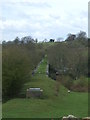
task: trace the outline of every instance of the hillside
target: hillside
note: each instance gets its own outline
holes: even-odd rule
[[[61,85],[60,86],[59,96],[55,96],[55,89],[56,81],[55,81],[50,78],[46,76],[46,72],[47,60],[45,57],[43,61],[40,65],[37,70],[37,73],[33,76],[31,81],[25,84],[24,85],[21,91],[21,94],[25,94],[26,93],[26,89],[30,87],[39,87],[44,90],[43,91],[44,98],[40,99],[36,99],[30,98],[32,99],[21,98],[17,98],[10,100],[3,104],[3,118],[38,118],[59,118],[65,115],[65,116],[71,114],[72,114],[78,117],[83,117],[88,116],[88,95],[87,93],[83,93],[75,92],[68,93],[66,88]]]

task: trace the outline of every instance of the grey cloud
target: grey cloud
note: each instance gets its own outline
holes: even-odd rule
[[[46,2],[40,2],[42,3],[38,2],[17,2],[15,3],[9,2],[5,4],[2,4],[2,18],[3,20],[8,19],[22,19],[20,18],[32,19],[34,15],[34,20],[36,16],[37,17],[37,18],[42,17],[36,13],[36,15],[32,12],[32,8],[33,9],[35,10],[35,8],[37,13],[37,9],[39,9],[43,10],[52,7]],[[29,16],[27,13],[27,9],[29,13],[29,10],[31,14]]]
[[[26,34],[24,33],[32,35],[33,38],[33,35],[41,39],[41,37],[42,36],[43,40],[44,38],[44,37],[48,38],[52,37],[55,38],[64,36],[69,32],[77,32],[82,28],[86,29],[86,22],[85,18],[87,17],[87,10],[86,12],[84,8],[82,12],[81,13],[81,8],[78,12],[77,9],[77,5],[75,11],[70,11],[71,9],[66,10],[68,5],[60,6],[62,2],[56,2],[56,1],[51,3],[49,2],[51,1],[47,0],[43,2],[42,1],[44,0],[42,0],[38,2],[34,0],[31,1],[33,2],[13,2],[15,3],[10,2],[6,2],[6,3],[2,5],[2,18],[4,22],[7,20],[7,22],[8,20],[10,25],[5,25],[7,26],[6,27],[3,31],[5,38],[8,36],[8,38],[12,38],[12,36],[19,35],[20,32],[20,36]],[[18,27],[15,27],[15,25],[13,25],[15,20],[19,22]],[[24,22],[21,23],[22,20],[25,21],[25,25]],[[62,11],[59,12],[59,7]],[[82,20],[77,20],[77,18],[79,18]],[[21,26],[19,26],[19,24],[20,22]],[[40,37],[40,32],[41,34],[41,36]],[[44,32],[47,31],[47,33]],[[10,23],[11,20],[11,25]],[[90,31],[90,26],[89,29]],[[58,1],[60,0],[56,0]],[[83,19],[84,17],[84,21]],[[8,24],[8,22],[6,23]],[[55,3],[57,4],[54,4]],[[89,13],[90,15],[90,12]]]
[[[14,8],[15,6],[18,7],[22,6],[23,7],[35,7],[41,8],[45,7],[43,8],[48,7],[50,8],[52,6],[46,2],[14,2],[16,3],[10,2],[6,2],[6,5],[5,3],[1,4],[4,6],[11,7],[13,6]]]
[[[45,7],[43,8],[50,7],[48,8],[52,7],[48,4],[46,3],[37,3],[31,2],[33,3],[25,2],[24,3],[20,3],[20,5],[23,5],[29,7],[35,7],[42,8]]]
[[[88,36],[90,39],[90,1],[88,4]]]

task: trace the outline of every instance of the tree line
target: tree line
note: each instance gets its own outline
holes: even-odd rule
[[[44,56],[45,52],[44,54],[43,46],[39,44],[35,44],[37,43],[30,38],[29,40],[29,37],[25,37],[25,40],[23,37],[23,42],[21,41],[17,38],[13,41],[6,42],[4,41],[2,45],[2,89],[3,101],[8,100],[6,99],[10,99],[14,97],[18,96],[18,94],[21,89],[23,84],[26,82],[30,81],[31,79],[32,72],[40,61]]]
[[[56,79],[56,73],[57,71],[60,77],[60,82],[66,87],[75,91],[87,91],[88,87],[88,80],[86,79],[88,76],[88,40],[85,32],[81,31],[76,35],[70,34],[69,34],[66,40],[55,45],[48,49],[48,53],[47,51],[49,63],[50,68],[49,69],[50,77],[53,77],[51,78]],[[62,80],[61,78],[62,75]],[[59,80],[59,77],[58,78]]]

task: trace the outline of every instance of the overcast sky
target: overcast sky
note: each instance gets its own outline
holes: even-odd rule
[[[24,36],[31,36],[34,38],[38,38],[40,41],[45,39],[45,38],[49,39],[52,38],[56,39],[59,37],[66,38],[68,33],[72,33],[76,34],[77,33],[81,30],[86,32],[88,35],[88,0],[1,0],[1,12],[2,10],[0,17],[0,34],[2,31],[2,39],[5,40],[12,40],[16,37],[18,36],[20,38]]]

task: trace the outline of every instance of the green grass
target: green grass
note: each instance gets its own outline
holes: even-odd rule
[[[38,67],[36,75],[37,74],[41,74],[45,75],[46,74],[46,70],[47,60],[46,58],[44,59],[43,60],[40,66]]]
[[[2,116],[2,102],[0,100],[0,119]]]
[[[39,87],[45,91],[43,91],[44,97],[43,99],[35,99],[31,98],[31,99],[22,98],[18,98],[10,100],[3,104],[3,117],[6,118],[59,118],[66,115],[72,114],[78,117],[83,117],[88,116],[88,95],[87,93],[83,93],[75,92],[68,93],[66,88],[61,85],[60,88],[59,95],[57,96],[55,96],[55,89],[56,81],[52,80],[52,79],[47,77],[46,74],[46,69],[47,61],[48,60],[44,59],[37,71],[36,75],[33,78],[32,76],[32,80],[24,85],[21,91],[21,94],[25,94],[27,88],[32,87]],[[40,71],[40,75],[39,73]]]
[[[85,98],[83,98],[83,96],[86,97],[88,96],[84,94],[72,93],[70,94],[72,95],[67,95],[67,97],[61,96],[61,99],[59,95],[59,98],[47,99],[42,100],[38,99],[17,99],[11,100],[4,104],[3,108],[4,112],[3,113],[3,117],[16,117],[20,118],[18,117],[24,118],[28,117],[32,118],[36,117],[34,118],[42,118],[46,117],[44,118],[58,117],[58,118],[65,115],[73,114],[78,117],[82,117],[87,116],[88,111],[87,110],[87,102]]]

